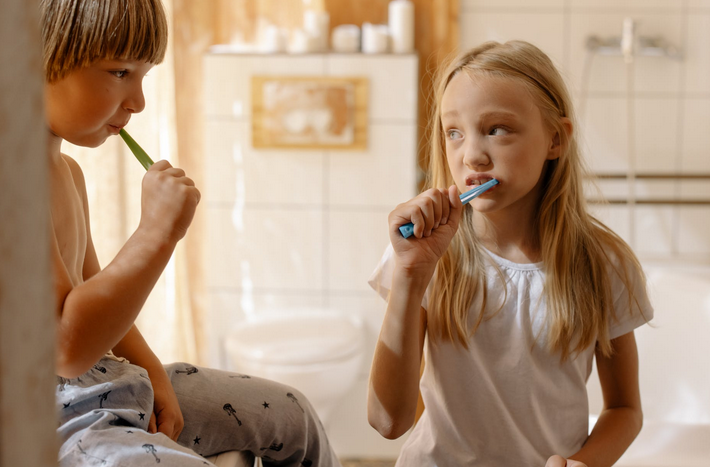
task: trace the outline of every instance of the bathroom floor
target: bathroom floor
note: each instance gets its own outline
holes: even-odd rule
[[[396,464],[394,460],[388,460],[366,459],[341,459],[342,467],[392,467]]]

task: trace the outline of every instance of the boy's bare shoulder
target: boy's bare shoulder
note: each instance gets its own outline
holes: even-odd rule
[[[75,183],[82,192],[85,188],[85,180],[82,169],[78,163],[71,157],[61,152],[61,156],[69,168]]]

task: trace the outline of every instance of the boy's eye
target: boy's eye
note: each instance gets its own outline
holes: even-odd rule
[[[122,78],[126,76],[128,73],[128,71],[126,70],[115,70],[110,72],[118,78]]]
[[[508,134],[510,132],[506,129],[501,127],[494,127],[490,130],[489,135],[496,136],[504,136]]]

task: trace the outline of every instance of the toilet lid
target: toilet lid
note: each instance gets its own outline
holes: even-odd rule
[[[346,316],[325,313],[316,315],[294,315],[261,317],[256,320],[243,322],[237,325],[228,342],[229,350],[238,353],[244,358],[261,363],[290,365],[299,364],[309,364],[344,359],[359,351],[361,347],[362,331],[360,323]]]

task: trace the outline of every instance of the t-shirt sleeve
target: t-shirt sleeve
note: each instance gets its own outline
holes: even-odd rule
[[[387,301],[390,293],[393,275],[393,271],[395,263],[393,247],[389,243],[382,257],[368,280],[368,283],[372,289],[386,301]]]
[[[645,276],[640,274],[633,267],[628,267],[629,281],[632,294],[630,294],[620,275],[624,273],[622,268],[612,269],[612,291],[614,298],[614,312],[609,321],[609,333],[610,339],[614,339],[630,332],[644,324],[648,323],[653,318],[654,312],[647,293]]]
[[[384,253],[380,261],[368,280],[368,283],[372,289],[386,301],[388,301],[392,283],[395,264],[394,250],[391,244],[389,244]],[[426,291],[422,301],[422,307],[427,308],[430,285]]]

